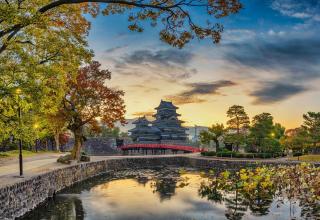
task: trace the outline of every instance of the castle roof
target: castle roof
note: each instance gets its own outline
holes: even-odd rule
[[[161,101],[158,107],[155,108],[156,110],[161,109],[178,109],[178,107],[177,107],[171,102],[161,100]]]
[[[136,121],[133,122],[133,124],[146,124],[147,125],[151,123],[149,120],[148,121],[144,115],[143,117],[139,117]]]
[[[141,128],[136,127],[128,131],[131,132],[135,132],[143,134],[157,134],[161,132],[160,129],[156,128],[158,127],[151,126],[147,126],[149,127],[139,127]]]

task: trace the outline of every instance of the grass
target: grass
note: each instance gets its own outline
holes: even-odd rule
[[[320,162],[320,155],[302,155],[304,156],[300,156],[299,159],[300,161],[311,162]],[[298,157],[292,157],[288,160],[298,160]]]
[[[13,151],[0,152],[0,159],[3,158],[18,157],[19,153],[19,150],[11,150]],[[28,157],[33,156],[39,153],[40,153],[42,152],[38,152],[38,153],[26,150],[23,150],[22,153],[23,157]]]

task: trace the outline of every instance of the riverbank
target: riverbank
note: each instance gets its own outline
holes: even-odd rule
[[[35,167],[27,171],[23,179],[14,177],[13,173],[0,176],[1,183],[0,188],[0,219],[12,219],[23,215],[37,206],[48,198],[65,188],[89,178],[108,172],[129,169],[137,169],[167,166],[188,167],[202,169],[214,168],[221,169],[238,169],[242,167],[251,167],[261,165],[290,165],[300,163],[296,162],[273,160],[249,160],[235,159],[229,160],[217,158],[208,158],[200,157],[199,154],[185,154],[181,155],[164,155],[142,156],[103,156],[91,157],[92,161],[87,163],[80,163],[68,165],[59,164],[55,162],[56,158],[45,159],[41,162],[45,164],[39,167],[40,161],[33,161]]]

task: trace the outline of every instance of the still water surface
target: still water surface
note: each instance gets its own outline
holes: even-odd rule
[[[145,220],[149,219],[154,220],[184,220],[241,219],[259,219],[263,220],[276,219],[282,220],[295,219],[304,219],[301,216],[301,208],[298,201],[293,202],[282,198],[281,202],[274,195],[273,199],[264,201],[257,201],[258,208],[253,208],[252,204],[244,203],[239,195],[233,193],[227,192],[222,193],[226,199],[217,198],[211,195],[206,195],[205,191],[200,192],[203,185],[208,182],[208,178],[199,172],[195,171],[182,172],[178,170],[166,170],[159,171],[151,170],[127,171],[107,176],[104,176],[86,181],[60,193],[54,198],[22,219],[25,220],[96,220]],[[316,216],[310,216],[307,219],[316,219]]]

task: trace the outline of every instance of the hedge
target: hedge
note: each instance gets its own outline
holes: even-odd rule
[[[281,157],[285,156],[285,154],[280,152],[281,153],[248,153],[230,152],[232,151],[226,152],[227,151],[219,152],[209,151],[207,152],[202,152],[201,155],[204,156],[209,156],[226,157],[244,158],[272,158]]]

